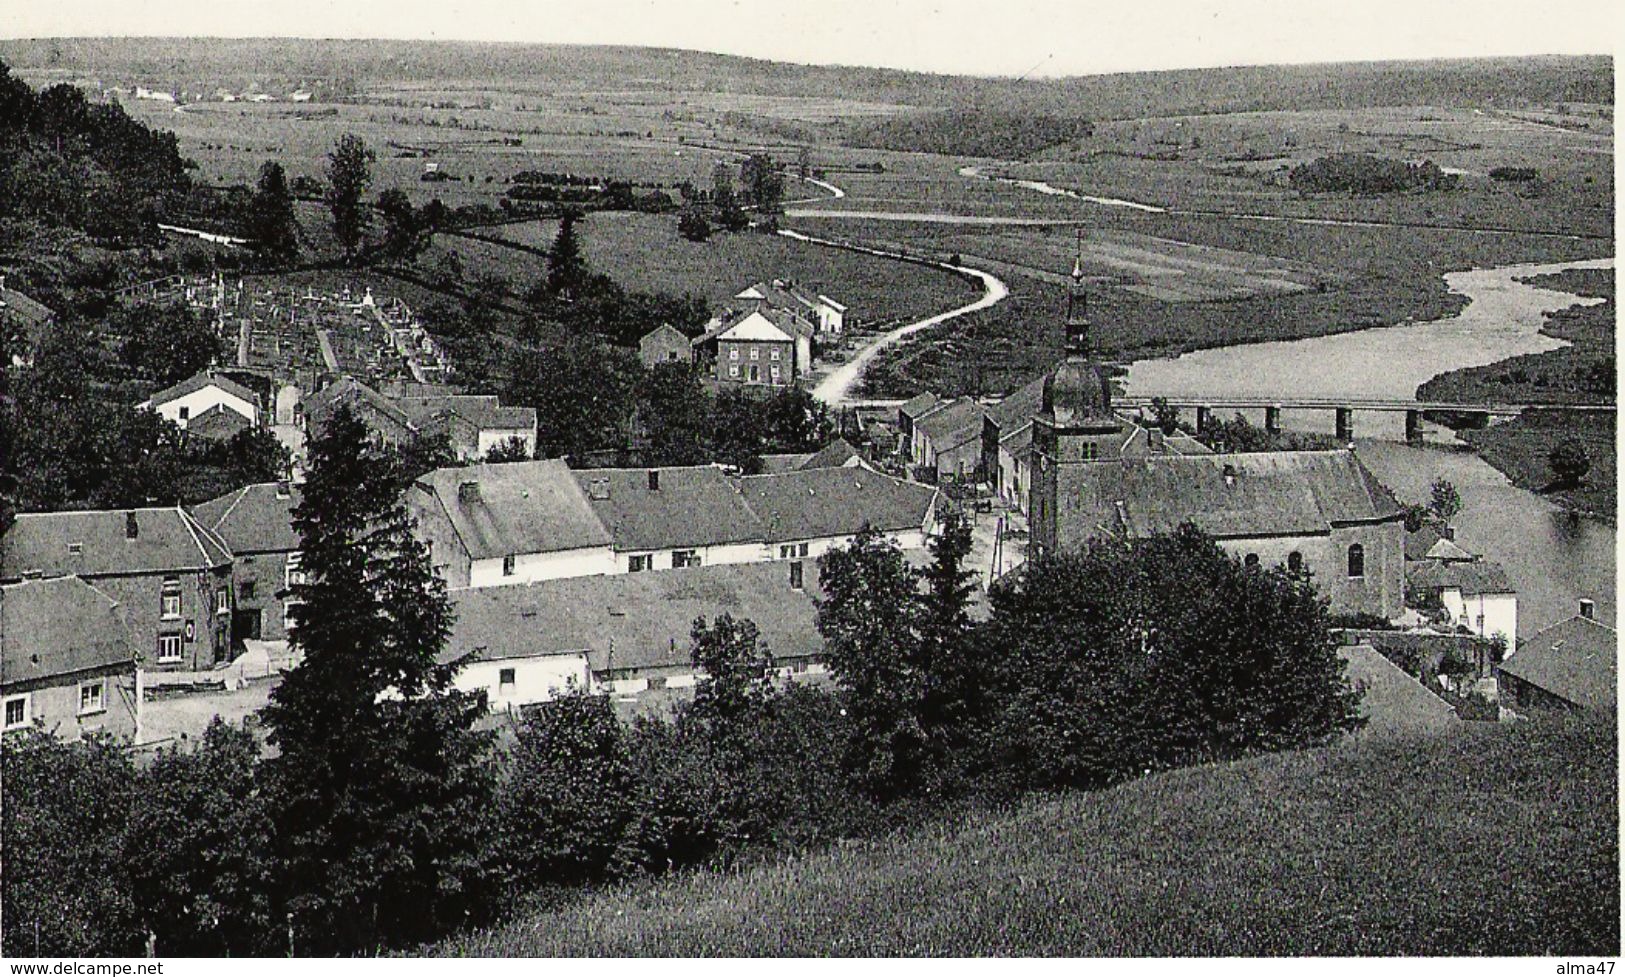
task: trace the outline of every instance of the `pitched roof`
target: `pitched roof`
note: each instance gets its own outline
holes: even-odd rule
[[[904,402],[898,409],[900,414],[914,420],[938,405],[939,399],[934,393],[924,392]]]
[[[656,550],[763,541],[763,526],[722,470],[709,466],[645,469],[588,469],[572,472],[594,513],[608,529],[616,551]],[[658,489],[649,488],[650,472],[658,473]]]
[[[1209,535],[1221,538],[1279,535],[1311,535],[1328,533],[1333,525],[1390,520],[1403,516],[1399,506],[1349,450],[1292,451],[1205,455],[1151,455],[1115,463],[1066,466],[1066,483],[1061,490],[1079,500],[1085,524],[1108,527],[1111,532],[1134,538],[1169,533],[1188,521]]]
[[[257,408],[258,399],[254,392],[234,381],[208,370],[204,370],[173,385],[156,392],[144,402],[155,406],[167,403],[191,393],[213,386],[240,399]]]
[[[431,496],[444,511],[472,560],[525,553],[552,552],[611,545],[611,535],[600,521],[562,458],[438,469],[419,478],[413,488]],[[477,486],[478,499],[464,499],[459,487],[467,482]]]
[[[798,540],[853,535],[868,524],[887,533],[922,529],[939,493],[935,488],[876,473],[861,467],[810,469],[778,474],[750,476],[739,479],[744,498],[763,523],[768,541]]]
[[[341,401],[350,401],[362,405],[388,418],[402,428],[409,431],[415,428],[410,418],[395,402],[349,376],[341,376],[337,380],[320,390],[306,396],[303,402],[308,423],[318,427],[326,415],[335,410]]]
[[[662,323],[661,325],[643,335],[639,340],[640,348],[659,341],[668,340],[674,343],[679,343],[686,346],[689,342],[689,337],[669,323]]]
[[[482,430],[503,429],[518,429],[535,430],[538,415],[534,408],[503,406],[495,395],[451,395],[414,396],[391,398],[415,427],[425,428],[446,414],[462,418]]]
[[[814,309],[821,305],[826,305],[838,311],[845,311],[845,306],[826,296],[815,292],[810,292],[793,283],[781,281],[756,283],[737,293],[734,298],[763,301],[774,307],[791,308],[797,306]]]
[[[1359,710],[1368,723],[1355,735],[1360,738],[1374,738],[1394,734],[1409,734],[1441,731],[1459,727],[1462,723],[1452,706],[1368,645],[1340,646],[1338,654],[1346,664],[1346,678],[1350,686],[1361,691]]]
[[[221,404],[216,404],[191,417],[186,426],[187,432],[194,436],[222,440],[227,440],[251,426],[251,422],[242,414]]]
[[[772,341],[789,342],[806,333],[804,325],[799,318],[783,310],[769,308],[750,311],[736,319],[716,334],[718,340],[740,341]]]
[[[19,514],[0,547],[0,579],[16,579],[30,573],[52,576],[72,574],[87,577],[166,571],[202,570],[231,564],[231,552],[224,542],[180,506],[126,510],[76,511]],[[127,537],[127,518],[133,514],[138,534],[132,539]]]
[[[986,410],[972,398],[960,398],[944,402],[914,420],[914,427],[931,440],[935,449],[939,452],[945,451],[981,437]]]
[[[722,612],[755,623],[768,650],[778,658],[806,658],[821,654],[823,643],[816,627],[813,599],[819,596],[816,563],[804,562],[804,590],[790,587],[789,560],[559,579],[524,585],[454,591],[456,623],[441,658],[452,661],[475,653],[487,660],[585,652],[594,671],[689,665],[692,627],[697,616],[711,620]]]
[[[0,644],[0,687],[118,665],[133,665],[137,655],[117,601],[74,575],[44,580],[34,580],[0,587],[0,633],[6,637]]]
[[[1038,377],[1014,391],[999,402],[987,408],[987,414],[1000,429],[1001,435],[1029,422],[1042,408],[1042,392],[1048,374]]]
[[[1439,538],[1427,551],[1423,557],[1428,560],[1449,561],[1468,561],[1474,559],[1474,554],[1467,551],[1448,538]]]
[[[252,484],[194,507],[193,515],[217,535],[236,553],[290,552],[299,549],[300,540],[292,525],[292,510],[300,504],[301,493],[298,487],[269,482]]]
[[[1577,706],[1613,710],[1617,701],[1617,671],[1618,637],[1616,629],[1586,617],[1576,616],[1548,627],[1528,638],[1498,669]]]
[[[1457,560],[1445,561],[1413,561],[1406,574],[1408,583],[1428,589],[1456,589],[1467,596],[1516,593],[1516,589],[1509,581],[1502,567],[1493,561],[1473,560]]]
[[[846,439],[837,437],[814,454],[799,466],[803,470],[823,468],[834,468],[847,467],[855,459],[861,462],[861,455]]]
[[[1404,552],[1406,560],[1417,560],[1426,559],[1433,546],[1444,538],[1444,533],[1438,524],[1430,520],[1425,522],[1414,531],[1407,530],[1404,541]]]
[[[812,457],[812,453],[803,452],[799,453],[771,453],[758,456],[761,466],[761,474],[775,474],[797,470],[802,467]]]
[[[0,288],[0,315],[10,316],[28,326],[36,326],[55,317],[56,313],[50,308],[19,291],[9,288]]]

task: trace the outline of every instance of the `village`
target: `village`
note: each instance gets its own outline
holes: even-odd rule
[[[693,619],[725,612],[754,620],[784,677],[815,682],[824,672],[814,620],[820,556],[873,526],[922,563],[943,506],[974,509],[976,578],[982,592],[1035,556],[1103,534],[1129,540],[1195,523],[1247,566],[1281,566],[1315,580],[1341,620],[1352,679],[1390,690],[1377,725],[1514,719],[1525,708],[1611,708],[1613,634],[1584,600],[1571,620],[1520,636],[1517,595],[1501,568],[1455,539],[1447,510],[1411,516],[1348,449],[1233,453],[1111,403],[1111,386],[1090,360],[1082,274],[1075,267],[1067,362],[994,404],[924,392],[893,407],[851,408],[837,438],[813,453],[763,457],[760,475],[720,466],[572,469],[560,459],[535,459],[536,412],[448,386],[446,358],[406,304],[346,286],[338,293],[252,291],[222,278],[154,282],[143,291],[206,310],[236,356],[139,404],[199,438],[226,439],[246,428],[268,428],[291,453],[288,475],[192,507],[20,514],[0,553],[6,627],[5,730],[44,726],[67,738],[106,732],[148,749],[198,736],[213,716],[248,717],[298,656],[288,640],[301,543],[293,528],[305,442],[342,403],[361,415],[380,444],[401,445],[422,434],[446,436],[459,465],[423,474],[406,494],[407,509],[458,609],[446,656],[462,664],[458,687],[485,692],[493,715],[513,718],[573,685],[609,696],[629,714],[667,702],[697,681],[686,639]],[[693,339],[667,324],[643,337],[637,352],[647,365],[683,364],[720,385],[771,388],[798,384],[813,370],[811,340],[841,334],[846,305],[781,280],[749,285]],[[7,292],[7,314],[28,315],[27,297]]]
[[[1612,59],[1592,53],[1105,71],[1089,64],[985,75],[899,68],[888,53],[868,69],[659,46],[530,43],[517,10],[494,42],[225,36],[0,39],[0,956],[42,958],[720,956],[1605,958],[1619,953],[1617,487]],[[711,30],[791,40],[825,29],[731,9]],[[847,50],[881,10],[837,20]],[[1044,17],[1091,28],[1098,15],[1053,10]],[[901,34],[959,17],[944,7]]]

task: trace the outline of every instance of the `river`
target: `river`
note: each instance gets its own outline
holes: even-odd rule
[[[1528,285],[1515,280],[1574,268],[1612,268],[1613,258],[1553,264],[1526,264],[1446,274],[1447,286],[1470,299],[1462,314],[1434,321],[1299,340],[1202,350],[1171,359],[1139,361],[1130,365],[1124,386],[1131,394],[1212,397],[1285,396],[1411,398],[1420,384],[1442,372],[1564,346],[1563,342],[1539,333],[1545,312],[1597,301]],[[1616,530],[1602,521],[1572,516],[1539,496],[1517,488],[1475,454],[1461,449],[1447,432],[1430,428],[1428,445],[1403,444],[1402,415],[1356,414],[1357,451],[1369,468],[1405,502],[1426,502],[1433,478],[1449,478],[1463,496],[1464,512],[1455,520],[1460,543],[1503,565],[1520,594],[1520,634],[1525,636],[1573,614],[1579,597],[1596,599],[1599,619],[1615,621]],[[1330,411],[1287,413],[1283,417],[1284,426],[1305,430],[1331,431]]]

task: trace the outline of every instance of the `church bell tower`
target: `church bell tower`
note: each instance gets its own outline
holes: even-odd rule
[[[1090,327],[1082,261],[1082,229],[1069,285],[1065,321],[1065,356],[1044,382],[1040,411],[1033,420],[1033,469],[1029,517],[1034,555],[1049,554],[1085,535],[1088,529],[1069,526],[1068,503],[1076,504],[1079,491],[1078,477],[1081,466],[1120,461],[1128,426],[1112,411],[1110,383],[1091,358]]]

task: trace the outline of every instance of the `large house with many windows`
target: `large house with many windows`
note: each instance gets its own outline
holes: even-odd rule
[[[21,513],[0,542],[0,584],[75,575],[118,603],[137,648],[149,668],[160,670],[201,670],[230,659],[232,653],[233,557],[227,544],[183,507],[172,507],[121,510]]]
[[[817,327],[791,311],[766,307],[723,315],[710,323],[704,333],[692,341],[692,346],[703,354],[714,356],[713,378],[720,384],[750,387],[783,387],[792,385],[812,368],[812,339]]]
[[[129,740],[138,736],[140,717],[139,658],[117,601],[74,575],[0,585],[0,729],[7,733],[37,727],[70,741],[95,732]]]
[[[288,590],[299,580],[299,538],[292,525],[292,512],[301,503],[300,489],[285,482],[254,483],[192,508],[192,514],[227,545],[235,558],[235,600],[232,629],[234,641],[253,640],[286,641],[291,601]]]

